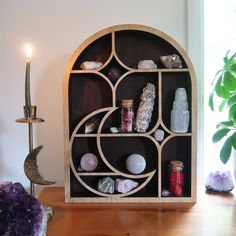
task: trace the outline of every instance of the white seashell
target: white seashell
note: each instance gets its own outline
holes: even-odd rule
[[[89,119],[85,124],[85,134],[88,134],[96,130],[99,124],[100,120],[98,117],[93,117]]]
[[[81,69],[86,70],[95,70],[100,68],[103,64],[101,62],[95,61],[86,61],[84,62],[80,65]]]
[[[113,133],[118,133],[119,131],[117,127],[110,127],[110,132]]]
[[[138,65],[138,69],[150,70],[158,68],[157,67],[157,66],[154,62],[153,60],[143,60],[139,61]]]

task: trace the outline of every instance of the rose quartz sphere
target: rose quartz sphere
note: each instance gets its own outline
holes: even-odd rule
[[[93,171],[97,168],[98,164],[98,160],[96,156],[94,154],[90,153],[87,153],[83,155],[80,161],[80,164],[83,170],[88,171]]]

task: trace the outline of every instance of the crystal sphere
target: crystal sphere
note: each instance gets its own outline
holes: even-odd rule
[[[88,171],[93,171],[97,168],[98,164],[98,160],[96,156],[94,154],[90,153],[87,153],[83,155],[80,161],[80,164],[83,170]]]
[[[139,174],[143,172],[145,170],[146,166],[146,162],[143,156],[139,154],[132,154],[127,158],[126,163],[126,167],[129,172],[133,174]]]

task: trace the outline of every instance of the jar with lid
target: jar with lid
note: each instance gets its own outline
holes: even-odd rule
[[[131,99],[125,99],[121,100],[121,106],[120,115],[121,119],[120,124],[120,131],[123,133],[128,133],[133,131],[133,127],[134,115],[132,106],[133,104],[133,100]]]
[[[183,196],[183,192],[184,178],[183,169],[184,167],[183,162],[175,160],[170,162],[169,171],[169,184],[170,188],[171,196],[178,197],[179,197]]]

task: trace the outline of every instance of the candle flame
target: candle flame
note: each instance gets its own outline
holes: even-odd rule
[[[27,44],[25,48],[26,56],[28,60],[30,60],[32,55],[32,49],[31,45]]]

